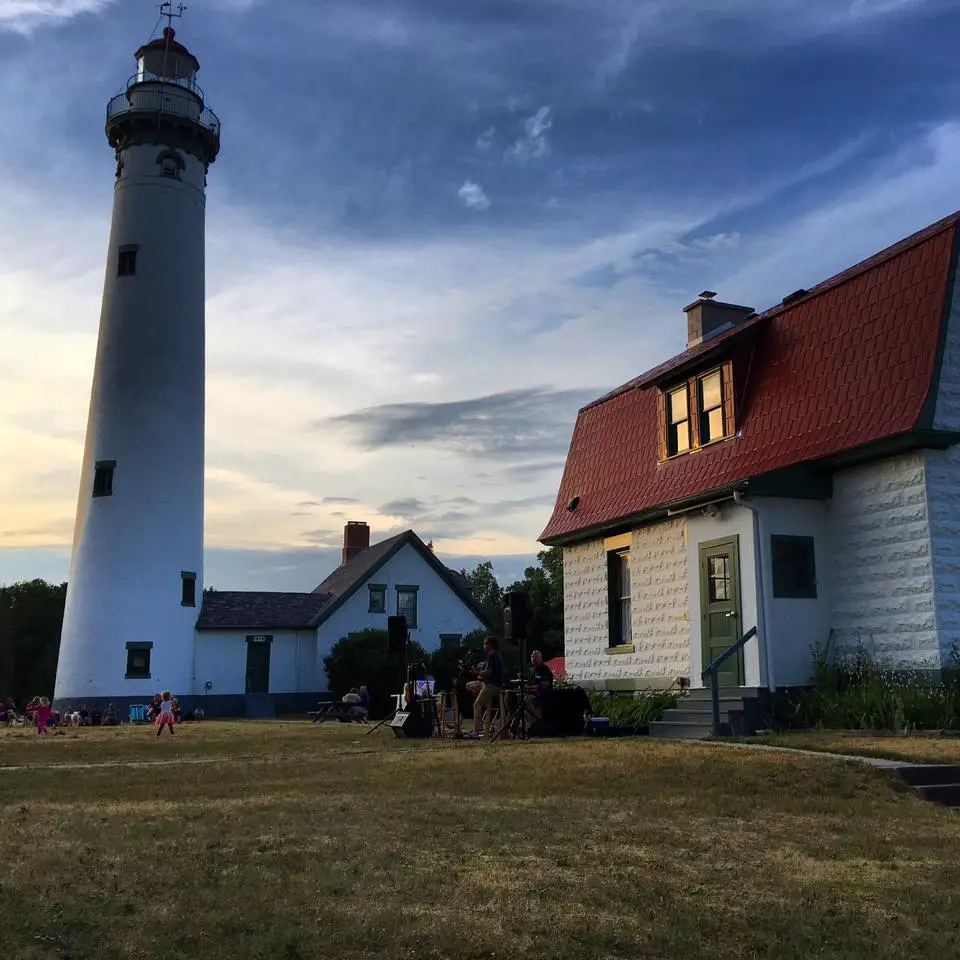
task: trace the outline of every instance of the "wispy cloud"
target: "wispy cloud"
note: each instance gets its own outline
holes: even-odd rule
[[[491,206],[491,202],[484,190],[480,185],[468,179],[460,188],[458,192],[458,196],[462,202],[467,208],[475,210],[486,210]]]
[[[0,0],[0,29],[26,33],[41,25],[50,25],[66,21],[83,14],[98,13],[115,2],[115,0]]]
[[[370,449],[417,444],[446,448],[462,454],[500,459],[526,459],[533,455],[565,452],[568,443],[573,416],[578,407],[602,392],[601,388],[582,390],[557,390],[546,387],[535,387],[509,391],[465,400],[451,401],[385,404],[348,413],[317,423],[319,429],[331,423],[355,428],[364,447]]]
[[[496,143],[496,134],[495,127],[491,126],[482,132],[477,138],[475,142],[476,148],[482,152],[486,152],[492,149]]]
[[[552,127],[553,123],[552,106],[546,105],[539,108],[536,113],[526,119],[523,126],[523,133],[506,151],[504,156],[506,160],[518,163],[522,163],[546,157],[551,153],[551,144],[547,135]]]

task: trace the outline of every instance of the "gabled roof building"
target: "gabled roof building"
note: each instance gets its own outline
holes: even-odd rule
[[[184,591],[181,605],[194,611],[193,643],[186,663],[178,666],[190,675],[190,682],[177,687],[170,683],[155,650],[165,639],[145,624],[142,634],[126,642],[126,678],[156,691],[171,689],[187,711],[201,706],[208,717],[266,717],[312,711],[320,700],[331,698],[323,662],[338,639],[367,628],[386,631],[389,616],[405,615],[411,638],[429,652],[490,625],[472,597],[467,578],[445,565],[412,529],[371,545],[368,523],[350,521],[345,527],[341,564],[311,592],[296,592],[203,590],[202,597]],[[148,695],[122,694],[111,698],[121,711],[150,699]],[[356,677],[358,687],[367,678]],[[77,699],[77,705],[95,697]]]
[[[555,507],[540,540],[564,547],[566,667],[570,673],[600,686],[647,687],[686,681],[697,687],[704,667],[753,626],[759,637],[726,663],[721,679],[726,685],[773,688],[808,683],[812,668],[811,648],[850,650],[860,645],[879,660],[933,671],[947,667],[960,636],[960,333],[956,287],[958,214],[954,214],[811,289],[796,291],[762,314],[704,292],[686,308],[688,349],[580,410]]]

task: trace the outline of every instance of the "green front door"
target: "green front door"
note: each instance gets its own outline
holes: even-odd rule
[[[246,683],[246,694],[269,694],[270,653],[272,644],[272,637],[266,636],[252,636],[247,638]]]
[[[740,598],[738,537],[699,544],[699,558],[701,613],[701,642],[704,669],[734,643],[743,633]],[[742,650],[726,660],[718,673],[720,686],[740,686],[743,682]]]

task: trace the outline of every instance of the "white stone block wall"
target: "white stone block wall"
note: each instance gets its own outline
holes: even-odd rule
[[[606,669],[611,658],[606,652],[608,641],[608,605],[607,564],[603,539],[563,548],[564,572],[564,654],[567,673],[578,680],[595,680],[607,677]]]
[[[687,558],[687,521],[679,518],[633,531],[631,559],[633,654],[612,656],[627,672],[621,675],[677,678],[689,676],[691,623],[689,599],[690,579]]]
[[[935,607],[941,665],[948,668],[960,667],[958,660],[960,653],[960,448],[955,447],[945,451],[925,451],[924,456],[924,470],[930,530],[933,575],[936,597]]]
[[[690,667],[690,629],[685,520],[678,519],[633,531],[631,546],[631,564],[633,653],[608,654],[609,638],[607,567],[606,550],[602,539],[564,549],[565,662],[568,674],[580,680],[636,679],[640,680],[688,676]]]
[[[830,511],[832,550],[832,617],[835,650],[852,651],[860,641],[874,657],[905,667],[939,667],[940,651],[936,618],[930,532],[923,453],[917,452],[835,474]]]

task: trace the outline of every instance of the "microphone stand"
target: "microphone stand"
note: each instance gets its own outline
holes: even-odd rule
[[[524,666],[526,662],[526,635],[518,637],[520,646],[521,664],[519,683],[519,699],[517,707],[508,719],[501,727],[494,736],[490,738],[490,742],[503,738],[507,732],[514,729],[519,722],[519,739],[527,740],[526,693],[526,684],[524,674]]]
[[[404,643],[401,660],[400,674],[401,682],[401,701],[402,701],[404,689],[404,676],[409,683],[408,651],[409,634],[408,630],[406,641]],[[380,721],[365,734],[368,736],[384,725],[390,723],[405,706],[402,702],[400,708],[395,707],[391,713]]]

